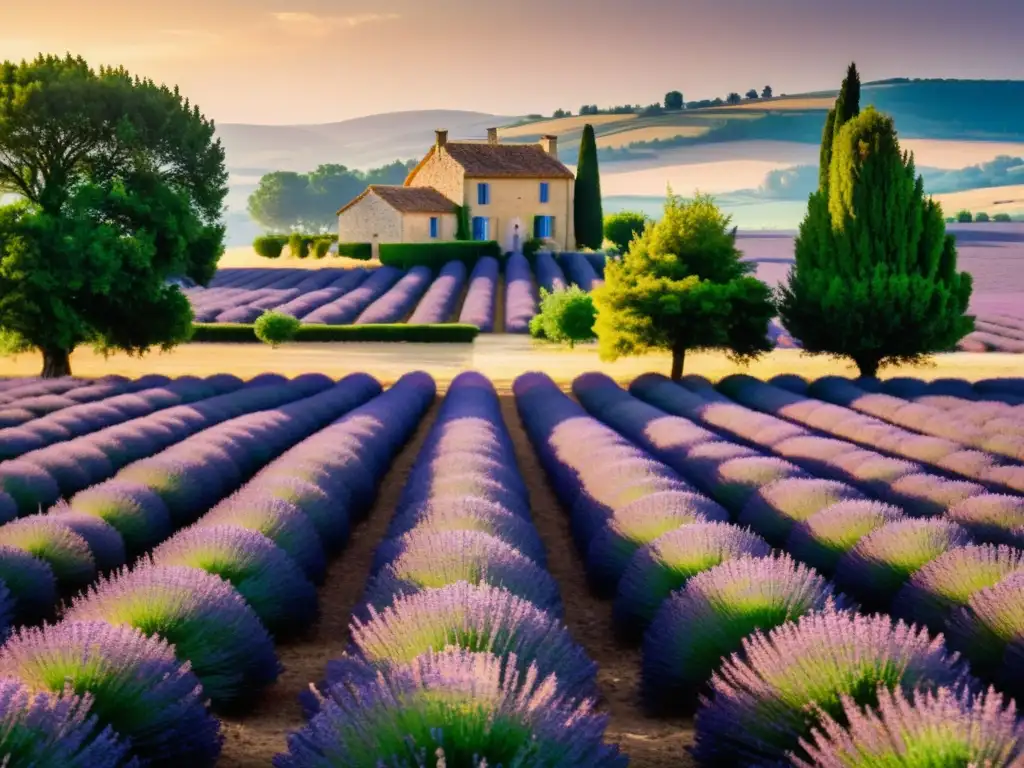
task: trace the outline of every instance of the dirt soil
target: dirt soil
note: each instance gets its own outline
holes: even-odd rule
[[[502,412],[513,441],[519,466],[529,491],[534,520],[548,552],[550,570],[561,588],[568,629],[599,667],[600,707],[609,714],[608,741],[618,743],[630,757],[633,768],[677,768],[695,765],[684,750],[692,740],[692,724],[685,720],[657,720],[643,716],[637,703],[640,663],[640,649],[617,644],[612,629],[611,602],[594,597],[588,589],[583,563],[573,544],[566,517],[548,484],[517,414],[514,399],[507,391],[501,393]],[[405,481],[436,414],[436,403],[425,416],[412,440],[396,458],[367,520],[355,528],[349,545],[331,565],[320,593],[321,618],[306,637],[278,647],[285,670],[278,682],[248,716],[224,719],[225,745],[220,768],[267,768],[275,754],[285,751],[287,734],[305,724],[297,700],[298,693],[322,678],[326,662],[342,653],[348,641],[348,624],[353,607],[362,595],[374,551],[385,532]]]

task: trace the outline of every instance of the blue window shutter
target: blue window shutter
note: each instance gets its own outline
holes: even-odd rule
[[[533,237],[538,238],[542,237],[542,216],[536,215],[533,222]]]
[[[478,205],[485,205],[489,204],[489,185],[486,183],[478,183]]]
[[[549,186],[548,182],[540,182],[540,203],[547,203],[549,200]]]
[[[489,220],[485,217],[474,217],[472,224],[472,239],[477,241],[488,240],[488,228]]]
[[[430,238],[438,238],[438,217],[430,217]]]
[[[473,217],[472,224],[472,240],[480,240],[480,217]]]

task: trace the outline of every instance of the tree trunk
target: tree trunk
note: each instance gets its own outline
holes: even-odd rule
[[[876,378],[879,366],[879,360],[875,357],[862,357],[853,359],[858,368],[861,377],[866,378]]]
[[[44,378],[59,378],[71,375],[70,354],[68,350],[54,349],[43,349],[43,367],[41,375]]]
[[[674,381],[681,380],[684,363],[686,350],[685,349],[673,349],[672,359],[671,379]]]

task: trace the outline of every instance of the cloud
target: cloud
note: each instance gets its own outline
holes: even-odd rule
[[[320,36],[325,36],[344,29],[349,29],[367,24],[387,22],[399,19],[400,15],[396,13],[366,13],[343,16],[333,16],[319,15],[307,12],[278,12],[272,14],[274,19],[282,26],[298,34]]]

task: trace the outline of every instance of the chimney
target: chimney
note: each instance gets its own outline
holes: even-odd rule
[[[487,143],[493,145],[498,144],[498,128],[487,128]]]
[[[540,141],[540,145],[544,151],[557,159],[558,155],[557,142],[557,136],[553,135],[544,135]]]
[[[448,130],[435,130],[436,138],[436,145],[438,148],[442,148],[446,146],[448,138]]]

